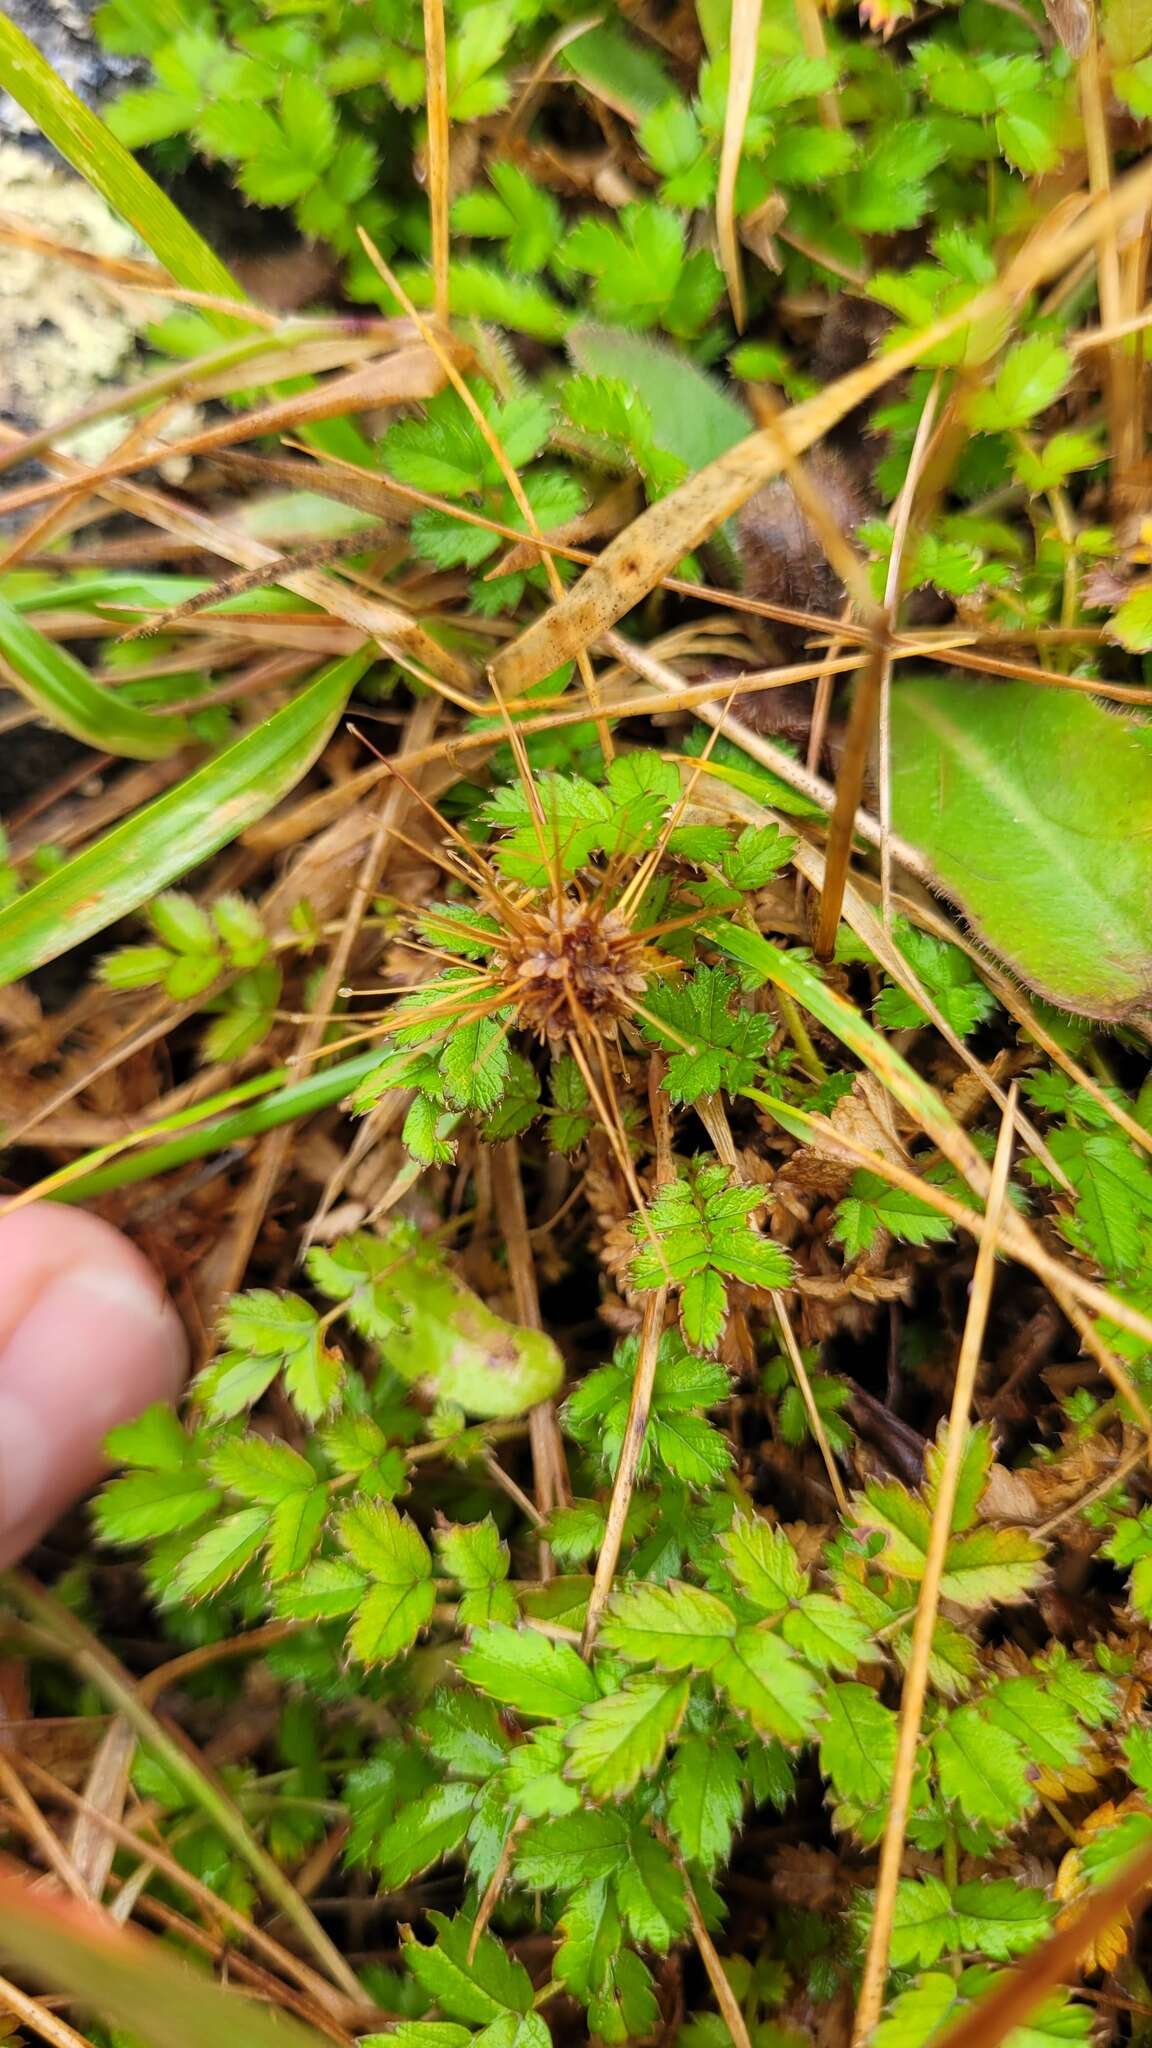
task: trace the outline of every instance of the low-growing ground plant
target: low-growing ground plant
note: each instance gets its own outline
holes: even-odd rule
[[[106,3],[96,25],[109,51],[148,62],[101,118],[82,108],[12,23],[0,24],[0,81],[143,238],[139,263],[95,266],[112,289],[167,293],[138,381],[96,406],[119,437],[100,464],[71,453],[73,418],[2,435],[0,657],[16,780],[0,862],[5,1203],[85,1201],[138,1238],[182,1306],[198,1355],[185,1413],[153,1408],[109,1439],[114,1471],[89,1512],[6,1581],[13,1734],[0,1759],[5,1847],[40,1889],[0,1877],[13,2022],[69,2048],[204,2042],[539,2048],[581,2040],[770,2048],[1145,2041],[1152,2010],[1139,1899],[1151,1873],[1152,1147],[1145,320],[1152,16],[1131,5],[630,6],[595,18],[555,0]],[[260,208],[332,256],[327,300],[275,314],[252,302],[175,202],[211,179],[232,199],[236,256]],[[161,446],[172,406],[192,398],[196,423]],[[26,1980],[80,2001],[66,2021]]]

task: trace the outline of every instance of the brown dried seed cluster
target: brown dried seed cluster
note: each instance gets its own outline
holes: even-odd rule
[[[610,1035],[643,994],[647,978],[644,941],[617,912],[569,896],[527,914],[523,929],[505,936],[503,979],[514,986],[521,1025],[541,1037],[562,1037],[579,1028],[581,1019],[590,1019]]]

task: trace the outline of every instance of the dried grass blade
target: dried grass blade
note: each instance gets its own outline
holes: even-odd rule
[[[870,1930],[853,2033],[854,2048],[862,2048],[879,2019],[883,2003],[896,1902],[943,1575],[970,1422],[971,1405],[991,1299],[998,1235],[1007,1195],[1014,1133],[1015,1089],[1013,1085],[1001,1127],[986,1208],[986,1229],[978,1250],[954,1385],[948,1428],[901,1700],[896,1757]]]
[[[232,1802],[142,1702],[130,1678],[81,1623],[23,1572],[7,1573],[4,1583],[18,1606],[45,1635],[47,1642],[108,1699],[153,1751],[194,1805],[203,1810],[245,1863],[271,1902],[275,1903],[343,1995],[361,2004],[364,1996],[356,1976],[277,1863],[259,1843]],[[0,1921],[0,1934],[9,1935],[15,1923]]]
[[[1135,1853],[1110,1882],[1090,1894],[1079,1910],[1021,1965],[1008,1974],[935,2040],[934,2048],[999,2048],[1013,2029],[1025,2022],[1052,1989],[1074,1981],[1080,1960],[1104,1929],[1125,1917],[1152,1883],[1152,1843]]]
[[[121,1820],[137,1745],[136,1733],[122,1716],[113,1717],[94,1758],[84,1788],[85,1807],[77,1810],[68,1845],[77,1871],[91,1898],[101,1900],[116,1852],[116,1838],[104,1822],[104,1816],[116,1821]]]
[[[1110,196],[1086,207],[1068,224],[1057,216],[1022,250],[997,281],[919,333],[792,408],[772,427],[752,434],[652,506],[615,539],[569,593],[495,659],[492,672],[499,687],[509,694],[527,687],[594,642],[670,571],[681,557],[697,548],[763,484],[781,472],[787,457],[802,454],[895,375],[919,362],[932,348],[974,322],[1010,308],[1036,284],[1072,264],[1112,222],[1142,209],[1152,195],[1152,164],[1143,165],[1115,187]]]
[[[716,194],[716,224],[718,241],[735,327],[742,332],[745,324],[746,304],[741,253],[735,214],[735,188],[740,165],[746,124],[755,78],[762,0],[732,0],[729,49],[729,76],[724,128]]]
[[[40,1895],[9,1874],[0,1874],[0,1948],[39,1978],[62,1989],[147,2040],[150,2048],[202,2048],[207,2041],[233,2042],[240,2048],[319,2048],[323,2037],[282,2013],[274,2014],[252,2001],[227,1992],[181,1962],[167,1948],[110,1925],[90,1908]],[[0,1992],[17,2014],[55,2048],[90,2048],[84,2038],[24,1993],[0,1979]]]
[[[0,81],[67,161],[135,228],[156,257],[181,284],[243,302],[246,295],[234,278],[164,192],[160,189],[93,111],[84,105],[14,21],[0,14]],[[238,322],[218,316],[218,324],[236,331]]]
[[[446,328],[450,313],[449,272],[450,252],[450,140],[444,0],[423,0],[427,121],[427,178],[429,195],[435,315]]]

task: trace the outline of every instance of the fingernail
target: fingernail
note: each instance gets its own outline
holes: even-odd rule
[[[187,1348],[179,1319],[144,1264],[117,1259],[104,1266],[81,1266],[53,1277],[12,1332],[0,1354],[0,1533],[44,1528],[69,1501],[93,1483],[104,1466],[102,1443],[109,1429],[158,1400],[175,1399],[183,1382]]]

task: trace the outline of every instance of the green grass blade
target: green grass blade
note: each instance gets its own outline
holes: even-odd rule
[[[289,2017],[217,1985],[201,1970],[194,1970],[167,1948],[117,1926],[106,1913],[41,1893],[6,1872],[0,1876],[0,1953],[47,1988],[65,1993],[124,2029],[149,2048],[202,2048],[206,2041],[228,2042],[232,2048],[322,2048],[323,2036]]]
[[[149,1179],[291,1122],[311,1116],[343,1099],[380,1061],[380,1046],[315,1072],[302,1079],[292,1079],[285,1068],[261,1077],[261,1084],[274,1087],[261,1101],[249,1102],[227,1114],[204,1121],[174,1137],[130,1151],[84,1174],[82,1159],[75,1162],[76,1176],[44,1188],[44,1195],[68,1203],[86,1201],[117,1188]]]
[[[243,301],[248,295],[173,203],[138,164],[95,113],[84,105],[15,23],[0,12],[0,82],[77,172],[127,221],[178,283],[194,290]],[[227,332],[240,332],[240,323],[226,314],[209,312],[208,317]]]
[[[104,930],[224,846],[271,809],[307,772],[330,736],[351,691],[375,656],[366,649],[327,666],[298,696],[216,758],[0,911],[0,986],[7,985]]]
[[[98,751],[143,760],[161,758],[189,740],[192,732],[185,718],[153,714],[135,709],[116,693],[95,683],[87,670],[71,653],[45,636],[0,595],[0,657],[6,665],[8,678],[25,700],[52,723]]]
[[[795,953],[782,950],[757,931],[733,922],[717,921],[707,926],[707,936],[720,950],[789,995],[827,1029],[871,1071],[931,1137],[962,1174],[977,1186],[986,1178],[987,1168],[966,1132],[948,1110],[941,1097],[852,1005],[823,982],[817,972]]]

